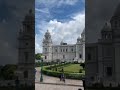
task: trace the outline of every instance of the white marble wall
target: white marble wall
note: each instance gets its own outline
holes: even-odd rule
[[[51,37],[49,38],[44,39],[43,42],[43,54],[45,57],[44,56],[43,61],[53,61],[51,60],[56,61],[58,59],[62,60],[60,61],[66,61],[68,62],[77,61],[75,60],[80,61],[84,61],[85,59],[85,45],[83,41],[85,40],[81,40],[85,38],[83,35],[85,34],[83,32],[81,39],[79,38],[77,39],[77,43],[75,44],[68,44],[64,45],[63,42],[59,45],[53,45],[51,41],[50,43],[51,39]],[[46,33],[49,33],[49,35],[51,34],[47,31],[45,34],[46,36]],[[46,47],[48,51],[45,51],[45,49]],[[80,57],[80,53],[82,57],[81,59]],[[44,58],[47,57],[47,59]]]

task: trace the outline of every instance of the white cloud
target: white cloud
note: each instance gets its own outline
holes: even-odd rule
[[[69,43],[67,44],[72,44],[76,43],[76,40],[79,35],[80,37],[80,35],[83,30],[85,26],[85,13],[81,12],[83,13],[78,13],[76,14],[71,17],[72,19],[72,20],[65,22],[61,22],[55,19],[53,20],[48,21],[50,22],[43,22],[42,25],[38,26],[40,34],[37,34],[35,38],[36,38],[36,43],[35,41],[36,46],[35,49],[36,47],[36,52],[42,52],[42,42],[44,35],[47,30],[48,29],[52,36],[53,43],[58,44],[63,40],[63,41]]]
[[[42,51],[42,39],[41,35],[36,34],[35,37],[35,53],[38,53]]]
[[[61,0],[58,2],[58,6],[60,6],[64,4],[70,5],[74,5],[78,0]]]
[[[50,13],[48,8],[43,8],[41,9],[35,8],[35,11],[40,11],[38,12],[49,14]]]
[[[77,3],[78,0],[36,0],[36,2],[38,2],[45,5],[45,6],[50,7],[59,6],[57,7],[64,5],[62,4],[67,5],[75,5],[73,4]]]
[[[75,16],[74,15],[73,20],[66,22],[63,23],[56,20],[51,20],[48,24],[48,29],[51,33],[53,41],[53,42],[59,44],[62,39],[66,42],[69,43],[75,43],[76,41],[76,39],[79,35],[80,37],[80,34],[84,28],[84,20],[85,22],[84,14],[79,14]],[[60,41],[58,41],[59,39]],[[72,39],[74,40],[71,40]]]

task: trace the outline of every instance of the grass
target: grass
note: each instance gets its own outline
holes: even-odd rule
[[[79,73],[79,70],[82,69],[84,69],[79,65],[81,64],[70,64],[70,65],[63,67],[65,72],[78,73]]]
[[[74,79],[80,80],[83,78],[84,78],[85,73],[84,69],[79,65],[81,64],[75,64],[69,63],[67,64],[63,64],[48,66],[43,66],[43,73],[46,75],[51,76],[58,77],[63,73],[62,70],[63,68],[64,71],[64,75],[65,73],[66,78],[70,79]]]
[[[64,69],[64,72],[75,73],[79,73],[80,69],[82,70],[82,73],[84,73],[84,71],[82,67],[81,68],[80,64],[69,64],[65,65],[56,67],[57,69],[57,71],[61,72],[62,68]],[[52,70],[55,70],[55,68],[52,68]]]

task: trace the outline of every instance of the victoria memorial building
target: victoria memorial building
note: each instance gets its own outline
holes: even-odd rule
[[[85,58],[85,30],[83,30],[82,34],[81,32],[81,37],[78,37],[75,44],[68,44],[62,41],[61,42],[59,45],[54,45],[52,42],[51,35],[49,31],[47,29],[47,31],[44,36],[43,41],[43,57],[44,55],[43,61],[48,62],[54,61],[58,61],[58,60],[62,62],[66,61],[67,62],[74,62],[72,61],[84,62]]]

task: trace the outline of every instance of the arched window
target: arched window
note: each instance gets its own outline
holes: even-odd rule
[[[114,26],[117,27],[118,25],[117,19],[114,23]]]
[[[108,39],[108,35],[106,33],[105,38],[106,39]]]
[[[24,52],[25,58],[26,63],[28,60],[28,52]]]
[[[45,48],[45,52],[47,52],[47,48]]]
[[[71,50],[73,53],[73,48]]]
[[[28,71],[24,71],[24,78],[28,78]]]
[[[106,67],[106,75],[108,76],[112,76],[112,67]]]
[[[82,58],[82,56],[83,55],[79,54],[79,58]]]
[[[57,52],[57,49],[54,50]]]
[[[63,55],[63,59],[65,59],[65,55]]]
[[[91,60],[91,54],[89,52],[88,56],[88,60]]]
[[[29,43],[26,43],[26,47],[28,44]]]
[[[45,59],[47,59],[47,56],[45,56]]]
[[[67,48],[66,51],[67,53]]]

